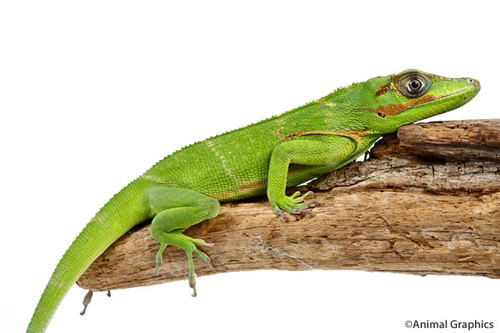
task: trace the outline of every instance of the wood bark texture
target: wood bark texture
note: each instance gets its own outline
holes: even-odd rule
[[[300,191],[313,190],[320,205],[312,209],[312,216],[295,216],[288,214],[286,223],[276,217],[265,196],[251,201],[223,204],[218,217],[187,229],[186,235],[216,243],[214,247],[202,249],[210,256],[214,270],[198,260],[196,269],[198,276],[234,271],[278,269],[282,270],[341,269],[394,272],[423,275],[432,274],[474,275],[500,278],[500,120],[468,120],[407,125],[401,128],[396,135],[388,135],[371,149],[369,159],[363,162],[355,162],[300,188]],[[160,246],[150,235],[150,225],[143,225],[123,236],[94,262],[77,282],[80,287],[97,291],[149,285],[188,278],[188,267],[185,251],[168,246],[164,253],[165,264],[155,276],[155,256]]]

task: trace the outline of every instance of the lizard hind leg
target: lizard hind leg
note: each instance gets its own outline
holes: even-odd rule
[[[203,252],[198,249],[197,246],[211,246],[213,245],[202,240],[189,237],[181,233],[186,229],[193,225],[216,216],[219,210],[219,201],[198,192],[186,189],[167,187],[155,187],[148,192],[149,206],[154,216],[151,227],[151,234],[154,239],[158,241],[161,245],[156,258],[156,273],[163,262],[162,253],[167,245],[176,246],[186,251],[189,264],[189,283],[194,292],[192,296],[196,296],[196,278],[193,259],[194,252],[200,260],[209,263],[209,257]]]

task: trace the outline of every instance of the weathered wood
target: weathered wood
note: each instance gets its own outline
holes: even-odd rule
[[[471,120],[421,124],[401,127],[398,133],[398,137],[401,141],[400,146],[410,152],[424,156],[438,157],[442,157],[448,160],[456,160],[460,161],[469,160],[498,160],[500,156],[500,119],[492,119],[490,120]]]
[[[215,271],[198,261],[196,273],[200,276],[222,272],[267,269],[296,270],[321,269],[348,269],[397,272],[423,275],[432,274],[476,275],[500,278],[500,164],[498,158],[500,150],[500,120],[482,120],[420,124],[404,126],[398,133],[401,145],[395,136],[388,136],[371,150],[370,159],[364,162],[355,162],[312,183],[307,187],[317,192],[316,199],[322,204],[313,209],[313,217],[288,215],[286,224],[275,216],[265,198],[260,198],[254,201],[224,204],[218,217],[190,228],[185,234],[217,243],[214,248],[203,248],[211,258]],[[164,253],[165,265],[158,276],[154,276],[155,256],[159,246],[149,235],[149,225],[145,225],[124,236],[103,254],[84,274],[78,282],[82,288],[97,290],[105,290],[148,285],[187,278],[187,261],[184,251],[169,246]]]

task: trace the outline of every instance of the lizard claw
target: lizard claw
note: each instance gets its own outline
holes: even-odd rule
[[[207,263],[207,264],[213,272],[216,272],[216,270],[213,266],[210,261],[205,262]]]
[[[319,205],[319,202],[316,200],[312,200],[307,203],[308,207]]]
[[[197,296],[196,285],[196,274],[192,273],[192,275],[190,272],[189,281],[189,285],[193,290],[192,298]]]
[[[275,209],[275,214],[281,218],[285,223],[286,221],[286,217],[283,212],[279,207],[276,211]]]

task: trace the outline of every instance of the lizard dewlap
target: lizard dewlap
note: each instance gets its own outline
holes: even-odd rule
[[[162,268],[163,261],[162,252],[168,244],[186,250],[189,267],[189,283],[196,296],[193,254],[207,263],[210,258],[198,248],[213,245],[202,240],[187,237],[182,233],[191,226],[216,216],[219,211],[219,203],[267,194],[272,208],[277,215],[285,219],[284,211],[294,214],[310,213],[309,208],[315,201],[305,201],[312,193],[285,195],[285,189],[342,167],[366,152],[381,135],[396,131],[400,126],[431,117],[458,108],[472,99],[480,90],[479,82],[470,78],[448,78],[415,70],[409,70],[398,74],[375,78],[343,88],[305,105],[266,120],[195,143],[167,156],[116,194],[95,216],[77,237],[59,262],[42,295],[28,328],[27,332],[44,332],[65,294],[92,262],[114,242],[135,225],[152,218],[151,235],[161,246],[156,258],[157,270]]]

